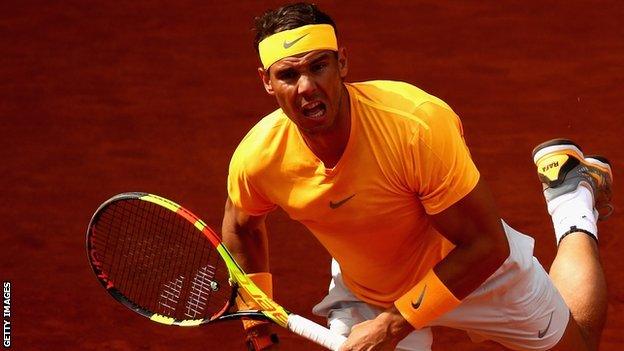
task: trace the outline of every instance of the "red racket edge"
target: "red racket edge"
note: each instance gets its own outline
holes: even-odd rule
[[[138,199],[142,196],[148,195],[147,193],[135,192],[117,194],[100,205],[93,215],[88,225],[86,236],[87,257],[91,267],[98,280],[107,291],[114,289],[117,293],[111,295],[117,299],[117,296],[123,296],[114,286],[114,285],[107,275],[102,269],[102,265],[97,256],[98,256],[97,252],[94,247],[94,242],[95,236],[93,224],[97,221],[105,208],[117,201],[128,199]]]

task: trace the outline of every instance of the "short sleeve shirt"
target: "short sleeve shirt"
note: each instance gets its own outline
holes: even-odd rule
[[[345,284],[363,301],[383,307],[389,306],[420,280],[428,270],[448,254],[454,246],[433,228],[430,216],[446,209],[467,195],[477,184],[479,175],[465,143],[460,119],[445,102],[407,83],[388,81],[370,81],[346,84],[350,99],[351,125],[349,140],[340,161],[332,168],[327,168],[306,145],[295,124],[279,109],[262,119],[241,141],[231,160],[228,179],[228,194],[233,203],[252,215],[260,215],[280,207],[292,218],[304,224],[340,264]]]

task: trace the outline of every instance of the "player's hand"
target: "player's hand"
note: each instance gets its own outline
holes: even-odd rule
[[[347,340],[338,351],[391,351],[395,350],[397,344],[411,332],[415,329],[412,327],[393,306],[393,307],[382,313],[375,319],[363,322],[354,326]]]

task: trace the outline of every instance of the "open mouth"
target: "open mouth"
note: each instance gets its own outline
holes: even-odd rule
[[[302,110],[304,115],[306,118],[315,119],[319,119],[323,117],[325,115],[326,111],[326,107],[324,103],[320,102],[312,102],[314,103],[309,103],[303,106]]]

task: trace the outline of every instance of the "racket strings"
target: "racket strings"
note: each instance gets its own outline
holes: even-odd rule
[[[231,289],[228,283],[229,276],[227,270],[215,248],[195,226],[179,215],[160,206],[144,201],[131,199],[114,202],[103,209],[94,226],[94,248],[98,254],[102,269],[119,292],[140,308],[180,320],[208,318],[221,311],[230,300]]]

